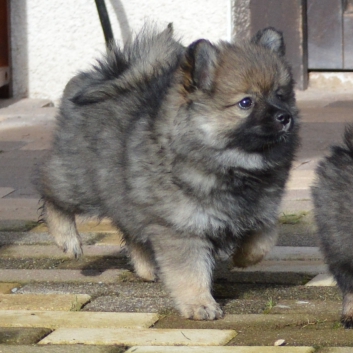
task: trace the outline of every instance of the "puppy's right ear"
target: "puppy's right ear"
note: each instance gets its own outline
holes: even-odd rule
[[[190,75],[190,82],[192,86],[198,88],[202,90],[210,91],[212,90],[218,61],[218,57],[219,53],[216,47],[209,42],[210,41],[203,39],[194,42],[186,49],[186,53],[185,57],[186,61],[183,68],[186,75]]]

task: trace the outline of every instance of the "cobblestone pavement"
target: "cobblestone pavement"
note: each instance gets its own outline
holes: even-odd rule
[[[30,182],[33,167],[45,154],[50,145],[51,132],[54,125],[55,108],[47,100],[0,100],[0,352],[93,353],[138,352],[169,353],[255,353],[291,353],[344,353],[353,352],[353,331],[343,329],[340,324],[341,296],[326,268],[319,250],[311,213],[312,207],[309,189],[317,162],[327,151],[330,144],[339,142],[345,121],[353,121],[351,93],[330,93],[310,90],[298,94],[302,118],[302,146],[294,165],[283,203],[279,223],[280,237],[277,245],[261,264],[245,270],[235,270],[226,262],[217,264],[214,281],[214,295],[226,314],[224,319],[212,322],[198,322],[182,319],[175,311],[171,300],[161,283],[144,282],[134,275],[125,253],[121,236],[106,219],[99,223],[93,220],[80,222],[79,230],[83,238],[85,256],[79,260],[71,260],[56,247],[44,226],[36,225],[38,198]]]

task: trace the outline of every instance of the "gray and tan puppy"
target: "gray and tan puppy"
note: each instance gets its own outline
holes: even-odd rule
[[[314,201],[315,218],[318,228],[318,232],[321,243],[321,249],[324,255],[330,271],[332,272],[343,295],[343,307],[341,321],[346,328],[353,328],[353,216],[353,125],[347,125],[344,138],[345,146],[333,146],[331,155],[322,160],[317,167],[316,174],[317,178],[312,188],[313,201]]]
[[[80,238],[75,227],[75,215],[83,214],[109,218],[122,230],[136,273],[147,280],[154,280],[158,275],[168,288],[183,317],[201,320],[210,320],[222,317],[222,311],[211,295],[212,272],[216,255],[234,253],[234,265],[243,267],[258,263],[277,240],[276,227],[278,208],[298,143],[298,122],[291,72],[284,58],[284,45],[281,33],[271,28],[260,31],[252,40],[212,44],[203,38],[184,48],[174,37],[170,28],[161,32],[145,30],[123,48],[116,47],[90,71],[80,73],[69,82],[65,90],[58,115],[52,151],[38,172],[37,187],[44,201],[44,217],[51,233],[64,251],[76,257],[82,254]]]

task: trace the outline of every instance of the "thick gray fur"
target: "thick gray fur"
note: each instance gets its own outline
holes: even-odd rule
[[[172,28],[168,28],[161,32],[145,29],[135,39],[122,48],[116,47],[90,71],[80,73],[69,82],[65,90],[58,115],[52,151],[37,173],[36,185],[45,203],[44,218],[58,244],[72,256],[79,256],[82,251],[74,220],[75,215],[82,214],[109,218],[123,232],[136,273],[147,280],[155,280],[156,276],[160,277],[170,291],[182,316],[195,319],[214,319],[222,317],[222,312],[210,293],[215,255],[233,255],[235,266],[245,267],[260,261],[277,239],[276,228],[278,209],[291,165],[298,143],[298,122],[290,70],[279,49],[284,45],[282,35],[273,29],[264,30],[252,41],[213,44],[206,40],[196,41],[186,48],[173,38]],[[282,45],[269,48],[261,42],[262,36],[275,36]]]
[[[346,328],[353,328],[353,216],[353,125],[347,125],[344,139],[345,145],[341,146],[333,146],[331,155],[323,159],[319,164],[316,170],[316,181],[312,188],[312,192],[315,209],[315,217],[318,228],[318,232],[321,242],[321,248],[328,264],[330,270],[334,276],[343,295],[343,307],[341,321]]]

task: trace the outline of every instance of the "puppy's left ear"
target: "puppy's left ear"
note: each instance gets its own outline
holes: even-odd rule
[[[212,90],[215,77],[215,72],[217,67],[218,59],[218,52],[217,48],[208,41],[209,40],[201,39],[194,42],[186,49],[186,53],[184,69],[185,74],[189,75],[191,85],[200,89],[208,91]]]
[[[285,54],[285,46],[282,32],[277,30],[273,27],[269,27],[262,30],[258,31],[256,35],[250,40],[254,43],[262,45],[267,48],[276,53],[280,56],[284,56]]]

